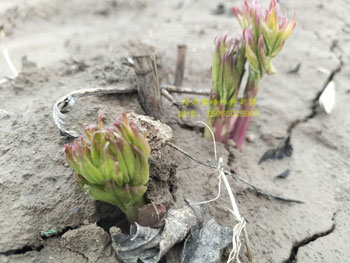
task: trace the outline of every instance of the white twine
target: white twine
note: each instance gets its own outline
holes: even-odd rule
[[[232,249],[229,255],[227,262],[234,262],[235,258],[238,263],[240,262],[239,257],[239,253],[241,246],[240,236],[242,231],[246,224],[246,222],[242,217],[242,219],[238,224],[237,223],[233,229],[232,245]]]
[[[10,68],[11,71],[15,78],[16,77],[17,77],[19,73],[18,72],[15,67],[9,55],[8,49],[5,46],[3,49],[3,54],[7,63],[9,68]]]
[[[227,191],[229,195],[232,207],[232,211],[230,208],[230,211],[238,222],[233,228],[232,245],[232,249],[230,253],[228,258],[227,263],[233,262],[236,260],[237,263],[240,263],[239,256],[241,245],[240,236],[243,229],[245,228],[246,222],[243,217],[241,217],[236,201],[226,176],[224,172],[223,159],[221,156],[218,161],[217,154],[215,138],[214,134],[212,130],[208,125],[201,121],[198,121],[193,124],[201,123],[206,126],[211,133],[213,139],[215,160],[217,165],[217,170],[219,174],[218,179],[219,179],[218,186],[218,193],[216,197],[210,200],[194,203],[198,205],[208,203],[215,201],[220,197],[221,193],[221,181],[223,180]]]
[[[9,52],[7,46],[6,40],[6,36],[4,30],[2,29],[0,29],[0,33],[2,42],[2,49],[3,55],[9,68],[14,76],[15,79],[18,75],[19,74],[10,57]]]

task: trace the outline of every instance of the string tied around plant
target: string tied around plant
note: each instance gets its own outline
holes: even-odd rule
[[[217,157],[217,153],[215,137],[213,132],[209,126],[205,123],[201,121],[198,121],[193,124],[195,125],[200,123],[206,126],[210,132],[212,136],[213,140],[215,161],[217,167],[216,169],[218,173],[218,193],[216,197],[212,199],[195,203],[197,205],[209,203],[215,201],[220,198],[221,192],[221,184],[223,180],[231,202],[232,209],[228,209],[238,223],[233,227],[232,232],[232,248],[229,255],[227,262],[228,263],[236,261],[236,262],[240,263],[239,257],[239,253],[241,248],[241,244],[240,237],[243,230],[244,234],[249,261],[252,262],[252,257],[250,248],[249,243],[248,235],[245,227],[246,223],[245,219],[241,216],[234,196],[232,190],[225,174],[223,162],[223,157]]]

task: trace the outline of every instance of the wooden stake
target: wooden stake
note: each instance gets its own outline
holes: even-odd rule
[[[178,45],[178,50],[176,67],[175,76],[175,80],[174,85],[178,87],[182,86],[183,78],[184,77],[185,63],[186,54],[187,46],[185,45]]]
[[[137,56],[133,58],[135,71],[137,78],[137,87],[139,100],[142,107],[146,114],[154,117],[157,119],[161,119],[163,114],[163,109],[158,77],[155,56]]]

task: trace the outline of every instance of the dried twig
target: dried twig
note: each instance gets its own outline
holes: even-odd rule
[[[65,127],[64,119],[65,117],[62,111],[64,111],[67,106],[71,106],[75,104],[75,99],[81,97],[96,95],[119,94],[137,92],[137,88],[123,87],[105,87],[103,88],[85,89],[74,91],[63,97],[55,103],[53,111],[53,117],[56,124],[62,134],[74,138],[78,137],[78,135],[75,131],[69,130]],[[170,85],[161,85],[160,87],[162,95],[166,97],[169,101],[177,107],[181,107],[180,103],[175,101],[169,92],[180,93],[185,93],[203,95],[208,95],[210,91],[200,90],[195,90],[188,88],[181,87],[177,87]]]
[[[65,116],[62,112],[69,106],[75,105],[75,99],[80,97],[84,97],[94,95],[117,94],[121,94],[137,92],[136,88],[124,87],[105,87],[103,88],[84,89],[82,90],[74,91],[63,97],[55,103],[53,110],[53,117],[56,124],[62,134],[74,138],[78,137],[78,134],[74,131],[67,129],[64,122]]]
[[[171,106],[174,105],[180,110],[182,110],[181,104],[180,102],[176,102],[173,96],[165,89],[161,89],[161,93],[171,104]]]
[[[262,195],[266,197],[276,199],[281,201],[297,203],[303,203],[305,202],[299,200],[288,198],[282,197],[278,195],[272,194],[268,192],[257,187],[251,183],[242,178],[228,170],[224,170],[224,173],[231,176],[238,181],[239,181],[247,185],[257,193]],[[183,150],[177,146],[171,143],[168,143],[168,145],[185,155],[189,158],[198,163],[209,167],[215,169],[217,169],[216,165],[209,162],[204,162],[198,159],[187,152]]]
[[[171,85],[161,85],[160,88],[162,89],[166,89],[168,92],[173,93],[184,93],[191,94],[202,95],[209,96],[210,95],[210,91],[209,90],[201,89],[195,89],[184,87],[178,87]]]

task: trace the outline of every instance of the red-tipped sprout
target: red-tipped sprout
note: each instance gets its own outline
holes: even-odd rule
[[[286,17],[279,16],[279,6],[276,0],[271,0],[269,8],[264,14],[261,9],[256,0],[253,0],[250,4],[245,0],[241,8],[233,8],[233,11],[243,30],[242,39],[242,43],[239,49],[231,46],[231,42],[226,42],[226,37],[215,37],[215,48],[213,54],[213,90],[209,99],[226,100],[226,103],[237,97],[238,92],[244,72],[244,65],[247,60],[249,66],[248,75],[248,79],[244,91],[244,98],[246,103],[242,105],[241,110],[246,116],[233,117],[229,116],[213,117],[208,115],[209,124],[213,129],[217,141],[226,143],[229,139],[233,139],[236,143],[237,148],[241,148],[243,144],[246,133],[255,103],[250,104],[250,101],[256,101],[260,81],[265,74],[271,74],[276,73],[271,61],[281,50],[287,40],[293,32],[295,27],[295,11],[292,19],[289,23]],[[217,107],[210,107],[210,113],[213,109],[222,112],[233,108],[220,105]],[[243,64],[235,62],[237,61],[243,62]],[[231,86],[226,84],[231,82]]]
[[[233,38],[228,38],[226,33],[222,36],[216,36],[214,40],[214,44],[212,60],[212,88],[210,96],[210,103],[208,117],[208,125],[210,126],[214,133],[216,140],[223,142],[226,142],[229,137],[230,132],[233,127],[235,116],[226,117],[224,113],[233,112],[235,104],[234,100],[237,98],[242,77],[244,73],[245,55],[245,50],[242,45],[241,41]],[[208,130],[206,130],[206,136],[210,136]]]
[[[78,184],[83,190],[88,192],[91,198],[109,203],[118,206],[126,215],[129,221],[133,222],[137,220],[137,208],[144,203],[143,196],[147,189],[146,185],[149,179],[149,170],[148,159],[150,155],[150,148],[145,137],[133,124],[129,124],[125,114],[123,114],[123,121],[116,121],[115,127],[109,128],[105,128],[101,117],[99,117],[98,126],[90,125],[86,130],[86,134],[90,145],[82,138],[80,139],[81,145],[76,139],[72,145],[65,145],[65,154],[68,164],[73,168],[76,173],[76,179]]]

